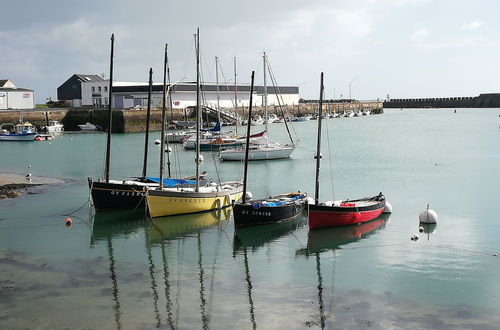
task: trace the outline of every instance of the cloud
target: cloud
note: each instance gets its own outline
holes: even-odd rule
[[[482,27],[484,23],[485,22],[478,20],[477,20],[464,24],[461,26],[462,30],[476,30]]]
[[[410,36],[410,39],[415,41],[424,39],[425,38],[429,35],[429,30],[426,28],[420,28],[418,29],[413,31]]]

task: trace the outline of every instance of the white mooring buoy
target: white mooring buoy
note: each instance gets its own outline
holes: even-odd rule
[[[199,155],[199,162],[201,163],[204,159],[203,155]],[[195,161],[196,163],[196,159],[195,157]]]
[[[154,141],[154,144],[157,145],[161,144],[161,141],[158,139]]]
[[[253,198],[253,194],[249,191],[246,191],[245,195],[246,199],[252,200],[251,199]]]
[[[167,147],[166,149],[165,147],[165,152],[170,153],[172,152],[172,148],[171,147]]]
[[[436,224],[438,219],[438,217],[437,213],[429,208],[429,203],[427,206],[427,209],[423,211],[419,214],[419,219],[420,223],[431,224]]]
[[[391,214],[392,212],[392,205],[388,202],[386,200],[385,207],[382,213],[385,214]]]

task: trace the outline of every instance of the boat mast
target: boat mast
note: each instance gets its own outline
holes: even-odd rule
[[[323,89],[324,91],[323,84],[323,72],[321,72],[320,85],[319,111],[318,126],[317,146],[316,155],[316,170],[315,193],[315,205],[318,205],[319,201],[319,176],[320,168],[321,152],[320,154],[321,146],[321,130],[322,116],[323,94]]]
[[[249,150],[250,140],[251,117],[252,109],[252,101],[254,82],[254,71],[252,71],[251,79],[250,100],[248,117],[247,128],[246,142],[245,153],[244,174],[242,204],[245,204],[246,200],[247,177],[248,165]]]
[[[200,184],[199,186],[199,181],[200,173],[199,175],[200,159],[200,121],[201,117],[200,104],[201,103],[200,96],[200,70],[199,65],[200,67],[199,44],[199,27],[195,36],[196,54],[196,71],[197,69],[196,78],[196,82],[197,88],[196,93],[197,97],[196,106],[196,156],[195,160],[196,162],[196,192],[199,192]]]
[[[165,135],[165,123],[166,101],[166,78],[167,56],[167,48],[168,44],[165,44],[164,68],[163,73],[163,87],[162,104],[161,127],[160,151],[160,166],[159,181],[159,185],[160,191],[163,187],[163,183],[164,161]]]
[[[114,49],[114,34],[112,34],[111,39],[111,44],[110,67],[110,77],[109,81],[108,100],[108,122],[107,143],[106,147],[105,168],[105,179],[106,183],[109,183],[110,159],[110,145],[111,141],[112,119],[112,97],[113,75],[113,71]]]
[[[219,124],[221,122],[220,113],[220,104],[219,89],[218,68],[218,57],[215,57],[216,73],[216,79],[217,97],[217,112],[218,120]]]
[[[236,135],[238,132],[238,123],[237,104],[237,74],[236,61],[236,57],[234,57],[234,110],[236,117],[235,127],[236,129]]]
[[[165,65],[166,69],[168,86],[168,95],[171,118],[170,122],[172,122],[173,118],[173,114],[172,93],[172,87],[170,77],[170,72],[169,65],[167,48],[168,44],[166,44],[165,53]],[[168,178],[171,178],[171,169],[170,165],[171,165],[170,159],[169,142],[167,137],[166,141],[167,157],[167,164]],[[167,122],[165,130],[167,130],[168,124]],[[164,152],[165,150],[161,151]]]
[[[266,77],[266,54],[264,51],[263,56],[263,65],[264,93],[264,100],[265,116],[264,121],[265,119],[265,130],[268,131],[268,117],[269,119],[268,112],[267,88]]]
[[[152,76],[153,72],[151,67],[149,73],[149,78],[148,99],[147,107],[146,128],[145,141],[144,154],[144,158],[143,167],[142,178],[146,177],[147,166],[148,150],[149,128],[150,115],[151,107],[151,103],[152,81]]]

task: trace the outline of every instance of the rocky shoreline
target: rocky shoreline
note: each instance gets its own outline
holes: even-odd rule
[[[0,173],[0,199],[14,198],[22,196],[24,192],[32,193],[31,189],[45,184],[54,184],[64,182],[63,180],[54,178],[41,177],[31,176],[27,179],[25,175]]]

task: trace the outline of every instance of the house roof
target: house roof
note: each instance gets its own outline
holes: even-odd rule
[[[106,80],[97,75],[79,74],[75,74],[75,76],[77,76],[81,82],[102,82]]]

